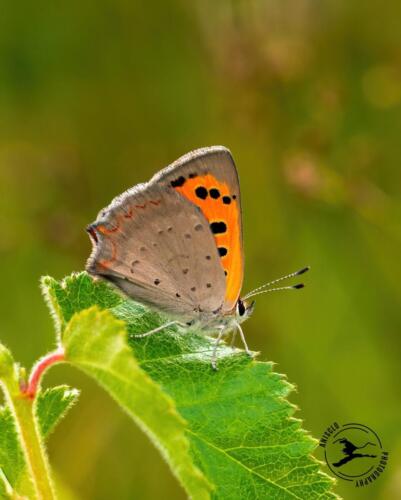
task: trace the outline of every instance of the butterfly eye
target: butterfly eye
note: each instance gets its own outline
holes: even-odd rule
[[[246,309],[244,304],[242,300],[240,298],[237,303],[237,314],[242,317],[245,313]]]

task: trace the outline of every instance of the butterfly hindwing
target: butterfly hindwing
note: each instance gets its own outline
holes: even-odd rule
[[[169,187],[200,208],[207,220],[215,241],[216,249],[226,276],[226,288],[223,312],[231,311],[235,307],[241,290],[243,278],[243,261],[241,205],[239,182],[235,165],[229,150],[221,146],[215,146],[196,150],[182,157],[168,167],[156,174],[150,182],[160,184]]]
[[[173,189],[157,183],[149,183],[136,186],[117,198],[104,210],[100,213],[96,222],[88,228],[94,247],[87,265],[88,272],[104,277],[114,283],[130,296],[135,299],[170,314],[190,318],[196,316],[199,310],[210,312],[217,310],[223,305],[225,292],[225,277],[215,248],[215,244],[208,222],[199,209]]]

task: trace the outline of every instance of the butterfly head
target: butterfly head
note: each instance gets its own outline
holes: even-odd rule
[[[237,302],[236,309],[236,317],[239,322],[242,322],[249,318],[253,311],[255,303],[255,301],[243,300],[240,297]]]

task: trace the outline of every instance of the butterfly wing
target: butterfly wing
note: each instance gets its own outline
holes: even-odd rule
[[[133,298],[167,313],[190,319],[197,316],[200,310],[211,312],[221,308],[224,301],[225,279],[208,222],[199,209],[170,187],[155,183],[139,184],[118,197],[105,209],[101,211],[96,222],[87,228],[93,242],[93,250],[87,264],[88,273],[108,279]]]
[[[237,172],[233,159],[229,150],[222,146],[214,146],[196,150],[180,158],[175,162],[155,175],[150,182],[159,184],[172,188],[182,196],[200,208],[208,222],[214,238],[220,260],[226,276],[226,285],[223,312],[231,312],[236,305],[242,286],[244,270],[244,262],[242,236],[242,219],[239,180]]]

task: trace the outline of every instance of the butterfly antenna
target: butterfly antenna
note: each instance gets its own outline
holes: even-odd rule
[[[264,293],[279,291],[286,290],[296,290],[304,288],[305,285],[302,283],[291,286],[279,287],[267,289],[264,289],[246,296],[246,297],[241,300],[245,300],[247,298],[253,297]]]
[[[260,286],[247,294],[241,300],[245,300],[256,295],[270,291],[275,291],[291,289],[299,289],[304,287],[303,283],[292,286],[282,287],[267,289],[270,286],[287,279],[303,274],[309,270],[311,266],[307,266],[297,271],[279,278]]]

